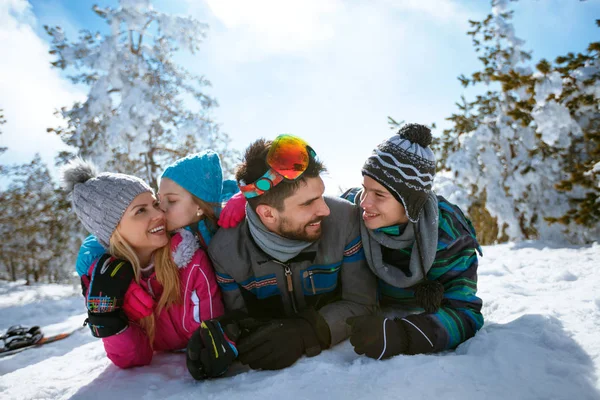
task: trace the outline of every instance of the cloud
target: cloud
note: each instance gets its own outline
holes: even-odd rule
[[[376,145],[393,134],[387,124],[387,115],[405,121],[427,123],[440,122],[450,114],[461,90],[456,78],[462,72],[472,70],[471,59],[464,54],[471,54],[470,40],[456,18],[474,18],[473,14],[461,16],[462,9],[452,3],[440,2],[440,12],[428,5],[380,0],[370,2],[344,1],[328,8],[319,8],[321,3],[310,3],[300,12],[305,3],[287,1],[266,11],[267,2],[259,2],[259,7],[252,9],[236,9],[231,1],[215,3],[211,1],[188,3],[189,13],[211,25],[207,41],[200,51],[207,61],[194,63],[199,67],[194,72],[209,77],[221,107],[214,112],[224,131],[231,135],[235,147],[242,149],[258,137],[273,137],[286,131],[298,135],[310,142],[329,169],[328,192],[359,184],[361,166]],[[306,25],[305,31],[298,28]]]
[[[465,32],[471,12],[462,5],[452,0],[379,0],[371,2],[359,2],[339,0],[324,1],[320,0],[287,1],[273,0],[205,0],[201,1],[183,0],[187,7],[188,13],[210,24],[211,28],[207,44],[218,43],[220,48],[213,53],[224,62],[252,62],[275,56],[291,56],[295,58],[309,57],[329,51],[332,46],[344,40],[347,35],[373,37],[373,30],[378,31],[391,28],[396,31],[399,25],[414,26],[418,24],[429,30],[450,29]],[[403,37],[387,36],[386,40],[397,41]],[[383,26],[376,26],[374,22],[381,22]]]
[[[461,25],[467,26],[469,14],[463,6],[457,2],[452,0],[384,0],[384,2],[394,9],[406,12],[421,14],[432,18],[435,20],[446,23],[457,23]]]
[[[0,65],[0,104],[7,122],[0,128],[2,132],[0,136],[1,145],[8,147],[8,151],[1,156],[0,163],[21,163],[29,161],[36,152],[41,154],[44,160],[51,166],[59,149],[65,149],[64,145],[57,136],[46,132],[47,127],[57,127],[62,121],[54,115],[55,109],[72,104],[74,100],[83,98],[84,94],[60,76],[59,71],[52,69],[50,63],[52,56],[48,54],[49,45],[35,33],[36,19],[28,2],[23,0],[0,0],[0,47],[3,59]]]
[[[207,5],[214,16],[220,20],[227,29],[236,35],[243,31],[248,42],[253,42],[267,52],[297,52],[311,48],[321,42],[332,38],[334,32],[328,20],[344,9],[341,0],[324,1],[320,0],[287,1],[273,0],[256,0],[252,1],[238,0],[205,0]]]

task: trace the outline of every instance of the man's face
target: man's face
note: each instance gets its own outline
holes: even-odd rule
[[[284,204],[283,211],[275,210],[276,220],[272,229],[273,232],[290,239],[313,242],[320,238],[322,230],[321,227],[321,221],[331,213],[323,198],[324,188],[324,183],[320,177],[314,178],[307,178],[300,185],[294,194],[284,200]]]
[[[384,227],[407,223],[408,219],[403,205],[395,199],[391,193],[382,185],[368,176],[363,176],[363,188],[360,194],[360,205],[363,210],[362,217],[368,229],[376,229]]]

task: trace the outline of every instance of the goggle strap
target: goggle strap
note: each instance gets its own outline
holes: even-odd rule
[[[270,168],[263,175],[254,182],[246,185],[244,181],[240,181],[239,184],[240,190],[246,199],[257,197],[265,193],[272,188],[284,180],[284,177],[276,171]],[[259,185],[264,187],[260,189]]]

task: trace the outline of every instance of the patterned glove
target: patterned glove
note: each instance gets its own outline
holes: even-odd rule
[[[111,336],[120,332],[128,326],[128,320],[122,309],[125,295],[134,277],[133,268],[129,262],[112,257],[109,255],[103,255],[96,264],[92,273],[86,297],[86,303],[88,310],[88,318],[86,321],[90,328],[93,336],[101,338]]]
[[[242,193],[238,192],[230,198],[221,212],[218,221],[218,225],[223,228],[232,228],[238,225],[245,217],[245,210],[246,200]]]
[[[408,348],[408,340],[404,325],[401,320],[385,318],[381,316],[376,316],[367,315],[363,316],[350,317],[346,321],[351,328],[350,342],[354,347],[354,351],[360,355],[364,354],[371,358],[378,359],[385,359],[406,352]]]
[[[188,343],[186,357],[187,368],[191,375],[197,380],[201,380],[209,378],[214,378],[223,375],[238,356],[238,352],[235,344],[223,330],[220,323],[216,320],[208,320],[202,322],[200,327],[193,334]]]

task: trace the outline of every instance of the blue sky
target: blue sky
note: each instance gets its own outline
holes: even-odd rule
[[[330,170],[329,191],[360,184],[360,167],[375,145],[394,133],[387,126],[387,115],[406,122],[437,123],[440,128],[447,126],[444,118],[450,116],[462,94],[473,95],[462,88],[456,78],[460,74],[467,75],[480,67],[468,35],[468,19],[481,20],[490,12],[490,2],[481,0],[452,1],[446,0],[327,0],[280,1],[276,0],[163,0],[153,2],[156,9],[171,13],[192,15],[211,26],[199,55],[182,54],[177,57],[191,71],[205,76],[213,83],[209,93],[221,104],[213,115],[233,140],[233,146],[241,150],[257,137],[273,137],[286,131],[307,138]],[[5,56],[0,66],[0,104],[8,121],[1,129],[0,144],[10,149],[0,162],[26,162],[38,151],[50,164],[61,145],[58,139],[45,132],[45,128],[58,124],[52,110],[85,96],[85,88],[74,87],[57,71],[49,67],[48,43],[42,25],[61,25],[71,39],[75,39],[78,29],[104,30],[105,26],[91,9],[93,4],[116,5],[117,1],[51,0],[0,0],[0,49]],[[544,57],[552,59],[569,51],[583,51],[590,41],[597,40],[599,31],[594,22],[600,15],[600,1],[522,0],[514,4],[516,33],[533,53],[534,60]]]

